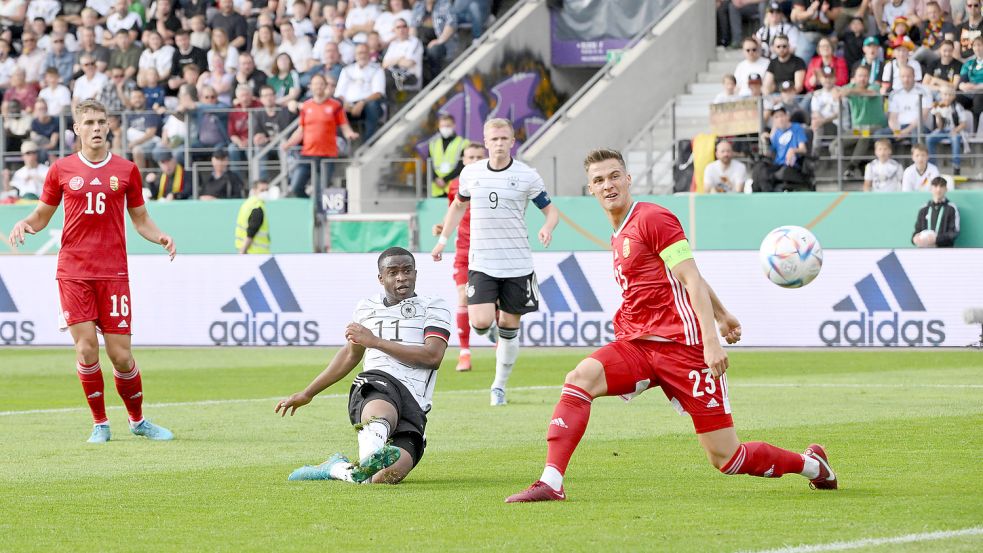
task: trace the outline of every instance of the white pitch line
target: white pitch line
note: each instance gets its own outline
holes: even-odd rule
[[[831,383],[818,383],[814,384],[806,383],[746,383],[733,386],[737,389],[744,388],[860,388],[868,389],[885,388],[934,388],[957,389],[983,389],[983,384],[874,384],[876,385],[845,383],[841,384]],[[262,402],[271,402],[282,399],[282,395],[277,397],[233,399],[205,400],[182,402],[172,402],[150,403],[143,405],[148,408],[156,408],[217,405]],[[71,412],[88,411],[88,407],[70,407],[62,408],[0,411],[0,417],[37,414],[67,413]],[[451,390],[436,393],[437,397],[445,395],[467,395],[488,392],[484,389],[473,390]],[[509,391],[559,390],[561,386],[541,385],[539,386],[513,387]],[[347,398],[349,394],[325,394],[314,399],[330,399]],[[122,410],[124,406],[108,406],[107,409],[116,410]]]
[[[851,541],[834,542],[822,544],[790,546],[782,548],[762,550],[753,553],[813,553],[857,549],[866,547],[941,540],[967,536],[983,535],[983,527],[972,527],[958,530],[911,534],[892,537],[878,538],[867,538]]]

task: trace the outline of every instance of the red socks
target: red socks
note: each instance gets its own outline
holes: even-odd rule
[[[564,384],[560,400],[556,406],[549,425],[547,435],[548,448],[547,455],[547,466],[553,466],[560,474],[564,474],[570,459],[584,433],[590,417],[592,398],[588,393],[576,386],[569,384]]]
[[[143,397],[142,390],[142,383],[138,367],[135,362],[129,372],[122,373],[114,369],[115,384],[118,392],[123,401],[128,413],[131,422],[138,422],[142,420],[142,401]]]
[[[77,361],[77,372],[83,388],[95,424],[104,424],[108,422],[105,405],[104,390],[104,382],[100,364],[98,361],[91,365],[85,365]]]
[[[804,470],[804,460],[801,454],[779,448],[764,442],[746,442],[741,444],[737,451],[728,463],[720,471],[728,475],[745,474],[762,477],[778,477],[788,473],[798,474]]]
[[[456,320],[460,345],[461,349],[469,349],[471,327],[470,326],[468,314],[468,310],[466,306],[458,306],[456,317]]]

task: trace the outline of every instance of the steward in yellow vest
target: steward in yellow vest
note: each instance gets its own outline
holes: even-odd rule
[[[462,158],[464,149],[471,143],[466,139],[456,135],[455,122],[453,117],[445,114],[440,116],[438,120],[438,129],[441,137],[435,137],[429,144],[429,153],[433,170],[433,179],[431,191],[431,197],[446,197],[448,193],[448,183],[459,175],[463,167]]]
[[[265,199],[268,193],[269,184],[262,180],[258,180],[253,183],[249,196],[241,206],[238,214],[235,235],[235,247],[240,254],[271,254],[270,243],[269,222],[265,207]]]

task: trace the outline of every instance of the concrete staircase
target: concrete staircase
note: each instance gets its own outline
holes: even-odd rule
[[[673,149],[675,141],[693,137],[709,130],[709,106],[715,96],[722,91],[722,79],[725,74],[732,73],[742,58],[742,51],[717,48],[717,60],[709,62],[707,70],[699,73],[695,81],[688,85],[686,94],[678,96],[669,104],[633,138],[626,149],[626,162],[634,180],[638,193],[650,193],[654,194],[671,193],[672,189]]]

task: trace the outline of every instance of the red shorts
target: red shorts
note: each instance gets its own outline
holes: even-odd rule
[[[130,300],[129,282],[125,280],[80,280],[58,279],[61,314],[67,326],[89,321],[94,321],[103,334],[121,334],[128,335],[132,333],[132,314]]]
[[[714,380],[704,362],[702,348],[667,342],[637,339],[629,341],[614,341],[597,350],[590,356],[603,364],[609,395],[618,395],[627,400],[652,387],[659,386],[675,408],[681,414],[688,413],[692,418],[696,433],[700,434],[733,426],[725,375]]]
[[[453,267],[453,277],[455,284],[459,286],[466,285],[468,282],[468,251],[460,252],[455,255]]]

